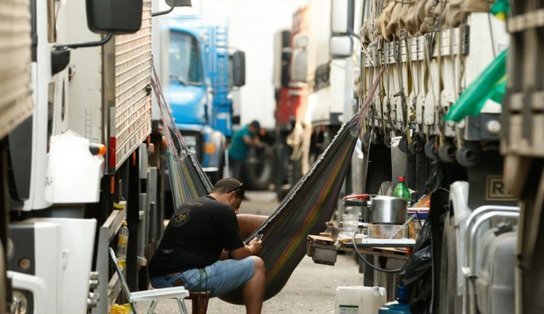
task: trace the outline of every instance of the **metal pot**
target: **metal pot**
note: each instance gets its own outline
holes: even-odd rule
[[[370,223],[390,224],[402,224],[406,221],[407,211],[407,202],[401,198],[389,196],[378,195],[372,198],[372,199],[369,203],[369,207],[371,212]]]

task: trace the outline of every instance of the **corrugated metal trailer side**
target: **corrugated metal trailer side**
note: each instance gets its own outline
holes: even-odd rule
[[[108,114],[109,122],[104,124],[109,127],[106,134],[108,144],[108,169],[112,171],[120,167],[125,160],[135,151],[151,132],[151,98],[150,94],[151,62],[152,58],[151,49],[151,1],[144,1],[142,26],[138,32],[133,34],[116,36],[104,49],[104,102],[109,110]]]

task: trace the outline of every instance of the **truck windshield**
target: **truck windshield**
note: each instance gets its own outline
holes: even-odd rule
[[[175,80],[184,85],[189,84],[193,85],[202,83],[202,61],[199,54],[198,43],[194,37],[188,34],[179,32],[170,32],[169,59],[169,70],[170,78]]]

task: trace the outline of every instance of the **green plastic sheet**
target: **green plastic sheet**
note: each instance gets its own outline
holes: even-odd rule
[[[483,106],[489,98],[496,102],[501,103],[504,96],[506,85],[506,62],[508,54],[508,50],[503,50],[492,62],[467,88],[461,95],[457,102],[449,110],[444,119],[447,121],[459,122],[467,116],[470,115],[474,116],[479,114]]]

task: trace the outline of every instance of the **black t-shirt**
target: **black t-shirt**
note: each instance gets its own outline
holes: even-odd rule
[[[149,267],[149,273],[151,277],[160,276],[176,272],[180,272],[195,268],[202,268],[217,261],[223,249],[232,250],[242,247],[245,243],[240,239],[238,224],[234,210],[228,206],[215,200],[210,195],[193,200],[182,205],[174,212],[166,228],[156,253],[151,259]]]

